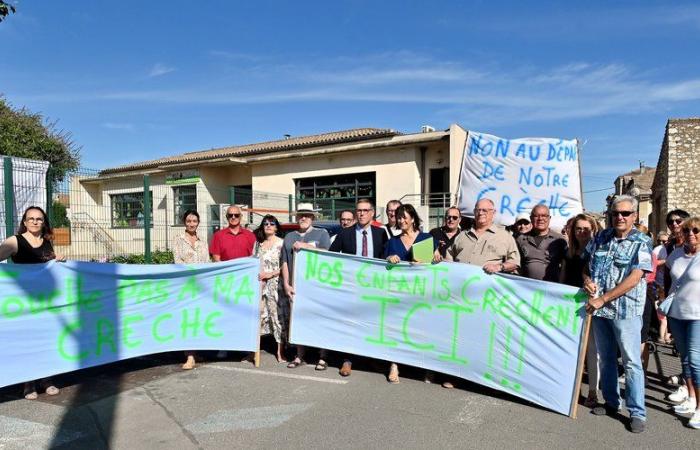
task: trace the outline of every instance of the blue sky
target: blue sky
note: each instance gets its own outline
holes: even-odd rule
[[[610,188],[615,176],[638,166],[640,160],[655,166],[668,117],[700,117],[700,3],[629,1],[548,2],[448,1],[419,2],[363,1],[314,2],[228,1],[14,1],[19,11],[0,24],[0,92],[14,105],[41,112],[70,133],[82,148],[83,166],[97,169],[184,152],[281,138],[284,134],[301,135],[368,126],[415,132],[426,123],[442,130],[454,122],[471,129],[511,138],[531,136],[578,138],[586,143],[582,151],[584,192]],[[586,208],[601,210],[606,191],[586,193]]]

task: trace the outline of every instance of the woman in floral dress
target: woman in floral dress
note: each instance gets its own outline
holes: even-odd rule
[[[261,271],[258,278],[261,284],[261,335],[272,334],[277,344],[277,352],[276,356],[278,362],[286,362],[283,353],[284,344],[286,340],[288,313],[289,309],[285,296],[279,296],[280,259],[283,241],[277,234],[280,228],[278,220],[273,215],[266,215],[255,232],[257,242],[254,251],[254,255],[260,258],[261,266]]]

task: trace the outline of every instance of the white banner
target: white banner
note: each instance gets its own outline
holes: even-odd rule
[[[534,206],[541,203],[549,207],[552,218],[551,227],[559,232],[569,218],[581,212],[583,208],[580,177],[577,141],[551,138],[526,138],[509,140],[486,134],[470,131],[465,145],[458,197],[458,205],[463,215],[472,217],[475,204],[480,198],[487,198],[494,201],[496,209],[495,221],[505,226],[513,224],[517,215],[521,213],[529,213]]]

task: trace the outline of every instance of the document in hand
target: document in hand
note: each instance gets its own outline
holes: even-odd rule
[[[413,244],[412,246],[413,258],[416,261],[425,263],[429,263],[433,260],[434,244],[432,237]]]

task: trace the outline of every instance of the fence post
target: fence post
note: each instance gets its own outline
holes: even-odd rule
[[[143,202],[144,212],[143,210],[144,224],[145,263],[149,264],[152,262],[151,251],[151,235],[150,230],[152,218],[151,217],[151,207],[150,184],[150,176],[146,173],[143,180],[144,191]]]
[[[4,191],[5,213],[5,219],[6,237],[11,237],[14,233],[14,189],[13,176],[12,159],[8,156],[3,157],[4,181]]]
[[[53,201],[52,170],[52,166],[49,166],[48,171],[47,169],[45,184],[46,182],[46,214],[49,219],[51,224],[55,224],[55,218],[53,212]]]
[[[235,191],[235,186],[229,186],[229,205],[234,205],[235,203],[236,192]]]
[[[289,194],[288,199],[288,209],[289,213],[288,222],[292,222],[293,201],[293,197],[292,194]]]

